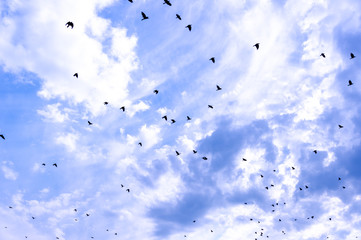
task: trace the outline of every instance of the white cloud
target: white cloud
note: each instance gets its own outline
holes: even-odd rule
[[[62,105],[59,103],[55,104],[51,104],[46,106],[45,110],[37,110],[38,114],[42,115],[46,120],[53,122],[57,122],[61,123],[67,120],[69,120],[68,114],[66,112],[64,113],[63,114],[61,110],[59,110],[59,107]]]
[[[1,168],[1,169],[3,172],[5,178],[9,180],[16,180],[18,176],[18,173],[16,172],[12,169],[7,166],[3,165]]]

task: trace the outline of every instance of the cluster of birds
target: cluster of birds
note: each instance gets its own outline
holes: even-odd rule
[[[266,238],[270,238],[270,235],[266,235],[265,227],[261,227],[260,230],[255,232],[256,235],[261,237],[266,236]],[[68,29],[70,27],[72,30],[74,27],[74,22],[69,21],[65,24]],[[308,185],[303,185],[298,187],[301,192],[306,189],[310,189]],[[141,21],[149,19],[149,18],[144,12],[140,12],[142,17]],[[271,204],[273,212],[277,211],[275,209],[279,204],[278,202]],[[173,6],[169,0],[164,0],[163,4],[170,6]],[[276,186],[273,184],[269,184],[271,185],[265,187],[266,190],[270,190],[271,188]],[[259,50],[260,46],[260,43],[256,43],[252,46]],[[216,61],[215,56],[208,59],[214,64]],[[165,115],[160,118],[168,122],[168,117],[169,116]],[[190,31],[192,30],[192,26],[193,25],[189,24],[185,27]],[[220,91],[223,89],[218,85],[216,85],[216,91]],[[352,53],[350,53],[350,59],[354,59],[356,56]],[[187,121],[191,121],[193,119],[189,116],[185,116]],[[172,124],[176,123],[176,119],[170,119],[170,123]],[[179,14],[175,14],[177,19],[182,20],[181,16]],[[176,157],[182,154],[177,150],[175,150]],[[326,54],[321,52],[320,56],[326,59]],[[79,74],[74,72],[73,76],[79,79]],[[354,84],[350,79],[348,82],[348,87]],[[152,92],[157,95],[160,90],[156,89]],[[126,109],[124,105],[119,109],[124,112]],[[313,219],[316,217],[313,215],[307,218],[307,220]],[[143,142],[138,142],[138,144],[141,148],[143,146]],[[205,155],[201,158],[204,160],[209,160]],[[93,123],[88,120],[87,122],[90,127]],[[345,128],[343,125],[338,125],[339,129]],[[5,141],[5,136],[1,133],[0,136]],[[51,166],[58,167],[57,163],[53,163]],[[284,236],[287,231],[283,230],[281,232]],[[105,100],[104,105],[108,105],[110,103]],[[193,149],[193,154],[197,154],[197,150]],[[130,193],[130,188],[126,188],[126,192]],[[85,213],[86,218],[91,215],[89,213]],[[208,108],[213,109],[213,105],[208,105]],[[261,220],[257,220],[258,225],[262,223]],[[249,161],[245,158],[241,158],[245,162]],[[282,218],[278,218],[278,222],[282,222]],[[260,173],[260,176],[263,180],[264,175]],[[315,148],[314,153],[315,154],[319,153]],[[76,207],[73,212],[79,212]],[[250,221],[254,221],[256,218],[250,218]],[[295,170],[295,167],[291,166],[291,170]],[[78,222],[78,217],[73,220]],[[133,3],[133,0],[127,0],[131,3]],[[46,166],[46,163],[42,163],[42,166]],[[338,181],[341,181],[341,177],[338,177]],[[123,184],[121,184],[121,188],[125,188]],[[9,209],[13,209],[13,207],[9,205]],[[330,222],[332,219],[330,216],[328,219]],[[295,218],[292,220],[296,221],[299,219]],[[109,228],[105,230],[109,233]],[[113,235],[118,235],[117,231]],[[55,239],[60,239],[57,235]],[[341,187],[344,189],[347,187],[343,186]],[[193,223],[196,223],[196,220],[193,220]],[[246,202],[243,204],[248,205],[248,203]],[[35,220],[34,216],[30,217]],[[272,172],[276,172],[275,168]],[[282,205],[286,205],[285,201]],[[210,232],[214,232],[211,228]],[[92,235],[91,237],[93,240],[94,238]],[[188,237],[185,234],[184,237]],[[25,238],[29,238],[26,235]],[[257,237],[254,239],[257,240]]]

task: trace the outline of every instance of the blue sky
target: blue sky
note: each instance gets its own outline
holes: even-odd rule
[[[0,239],[93,239],[228,239],[327,239],[353,239],[361,237],[361,189],[360,185],[361,91],[359,84],[361,49],[361,5],[358,1],[304,0],[273,1],[269,0],[171,1],[172,6],[164,5],[162,0],[133,0],[102,0],[85,1],[5,0],[0,3],[0,82],[1,104],[0,133],[6,138],[0,141]],[[141,12],[145,12],[150,18],[141,22]],[[69,20],[75,24],[73,29],[64,26]],[[192,23],[192,32],[184,27]],[[181,21],[175,18],[177,13],[182,17]],[[259,50],[252,46],[260,42]],[[357,58],[350,59],[351,51]],[[355,84],[347,86],[350,79]]]

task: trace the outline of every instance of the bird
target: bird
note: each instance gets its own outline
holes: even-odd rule
[[[57,167],[57,164],[55,163],[54,162],[53,166]]]
[[[323,53],[321,53],[320,56],[323,56],[321,57],[326,58],[325,54]]]
[[[164,0],[164,3],[162,4],[168,4],[166,5],[172,6],[172,4],[168,1],[170,0]]]
[[[354,85],[353,84],[353,83],[350,79],[348,82],[348,86]]]
[[[175,123],[176,121],[173,119],[171,119],[171,124]]]
[[[122,110],[124,113],[125,109],[125,106],[123,106],[119,108],[121,109],[119,110]]]
[[[267,185],[266,187],[264,188],[268,190],[269,189]]]
[[[223,89],[218,85],[216,85],[217,90],[215,91],[219,91]]]
[[[106,100],[106,102],[104,102],[104,105],[108,105],[109,104]]]
[[[77,212],[77,209],[74,209],[75,212]]]
[[[180,20],[182,20],[179,14],[176,14],[176,18]]]
[[[317,150],[312,151],[316,154],[317,154]]]
[[[242,159],[243,161],[247,161],[247,159],[243,158]]]
[[[65,24],[67,27],[67,28],[70,27],[73,29],[74,25],[73,22],[69,21]]]
[[[46,164],[44,163],[42,163],[42,166],[46,166]]]
[[[210,231],[213,232],[212,228]]]
[[[90,214],[86,213],[86,216],[90,216]]]
[[[34,219],[36,218],[32,216],[32,219]]]
[[[150,18],[143,12],[141,12],[141,14],[143,18],[141,19],[142,21],[148,19]]]
[[[212,105],[208,105],[208,109],[209,108],[213,109],[213,106]]]
[[[89,121],[88,120],[88,125],[92,125],[93,123]]]
[[[140,142],[137,144],[142,147],[142,143]]]
[[[121,185],[122,189],[124,186],[122,183]]]
[[[190,121],[191,119],[188,115],[187,117],[187,121]]]
[[[4,141],[5,139],[5,138],[3,134],[0,134],[0,136]]]
[[[192,28],[191,24],[188,25],[184,28],[188,28],[188,29],[190,32]]]
[[[77,78],[78,78],[78,73],[74,73],[74,75],[73,76]]]
[[[175,151],[177,156],[179,156],[181,154],[177,151]]]
[[[213,62],[214,64],[215,62],[215,57],[211,57],[209,60]]]
[[[263,178],[264,177],[261,173],[260,177]]]
[[[345,189],[347,187],[343,186],[342,188]]]
[[[257,43],[253,45],[254,48],[255,46],[258,51],[260,43]]]
[[[167,116],[166,115],[161,118],[164,119],[167,121]]]
[[[159,92],[156,88],[153,92],[156,94],[160,93]]]
[[[133,3],[133,0],[127,0],[131,3]]]
[[[295,168],[294,167],[290,167],[293,169],[291,170],[295,170]]]
[[[306,184],[305,187],[307,190],[309,188]]]
[[[343,125],[338,125],[339,129],[343,128]]]
[[[193,220],[193,223],[197,222],[195,221],[197,220]]]
[[[193,150],[193,153],[196,154],[198,152],[195,150]]]
[[[126,189],[127,192],[130,192],[130,189]]]
[[[14,207],[10,206],[8,207],[11,209]]]
[[[350,59],[352,59],[356,57],[353,53],[350,53]]]
[[[208,160],[208,158],[206,157],[202,157],[203,160]]]
[[[302,189],[303,188],[299,187],[299,190],[302,191]]]
[[[338,178],[339,182],[341,179],[339,176]]]

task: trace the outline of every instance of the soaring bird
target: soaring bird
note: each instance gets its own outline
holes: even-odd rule
[[[53,166],[57,167],[57,164],[55,163],[54,162]]]
[[[104,105],[108,105],[109,104],[106,100],[106,102],[104,102]]]
[[[75,212],[77,212],[77,209],[74,209]]]
[[[243,158],[242,159],[243,161],[247,161],[247,159]]]
[[[195,150],[193,150],[193,153],[196,154],[198,152]]]
[[[90,216],[90,214],[86,213],[86,216]]]
[[[43,163],[42,162],[42,166],[45,166],[47,164]]]
[[[164,119],[167,121],[167,116],[166,115],[161,118]]]
[[[305,187],[307,190],[309,188],[306,184]]]
[[[168,1],[170,0],[164,0],[164,3],[162,4],[168,4],[166,5],[172,6],[172,4]]]
[[[197,220],[193,220],[193,223],[197,222],[195,221]]]
[[[176,18],[180,20],[181,20],[181,18],[179,14],[176,14]]]
[[[177,156],[179,156],[181,154],[177,151],[175,151]]]
[[[208,158],[206,157],[202,157],[203,160],[208,160]]]
[[[353,84],[353,83],[350,79],[348,82],[348,86],[354,85]]]
[[[130,192],[130,189],[126,189],[127,192]]]
[[[78,78],[78,73],[74,73],[74,75],[73,76],[77,78]]]
[[[261,176],[260,174],[261,178],[265,177],[261,174]]]
[[[35,219],[34,215],[33,217],[32,215],[32,219]]]
[[[156,94],[160,93],[159,92],[156,88],[153,92]]]
[[[145,20],[150,18],[143,12],[141,12],[141,14],[143,18],[140,20]]]
[[[257,44],[253,45],[254,48],[255,46],[258,51],[260,43],[255,43]]]
[[[312,151],[316,154],[317,154],[317,150]]]
[[[320,56],[323,56],[321,57],[326,58],[325,54],[323,53],[321,53]]]
[[[223,89],[218,85],[216,85],[217,90],[215,91],[219,91]]]
[[[93,123],[89,121],[88,120],[88,125],[92,125]]]
[[[122,183],[121,185],[122,189],[124,186]]]
[[[338,125],[339,129],[343,128],[343,125]]]
[[[69,21],[65,24],[67,27],[67,28],[70,27],[73,29],[74,25],[73,22]]]
[[[190,121],[191,119],[188,115],[187,117],[187,121]]]
[[[142,147],[142,143],[140,142],[137,144],[141,147]]]
[[[171,119],[171,122],[172,124],[176,122],[174,119]]]
[[[293,169],[291,170],[295,170],[295,168],[294,167],[290,167]]]
[[[133,0],[127,0],[131,3],[133,3]]]
[[[353,53],[350,53],[350,59],[352,59],[356,57]]]
[[[338,178],[339,182],[341,179],[339,176]]]
[[[215,62],[215,57],[211,57],[209,60],[213,62],[214,64]]]
[[[119,109],[122,110],[124,113],[125,110],[125,106],[123,106]]]
[[[208,109],[209,108],[213,109],[213,106],[212,105],[208,105]]]
[[[192,28],[191,24],[188,25],[184,28],[188,28],[188,29],[190,32]]]
[[[5,138],[3,134],[0,134],[0,136],[4,141],[5,139]]]

